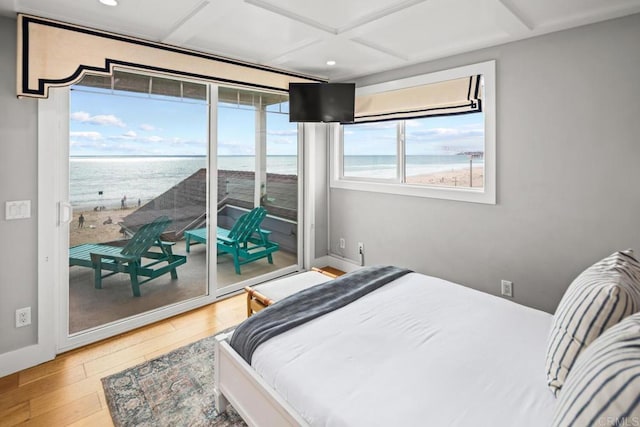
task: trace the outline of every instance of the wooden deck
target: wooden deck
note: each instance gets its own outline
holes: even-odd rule
[[[92,426],[113,426],[100,379],[153,358],[237,324],[246,318],[246,302],[244,294],[227,299],[85,347],[61,354],[54,360],[5,377],[0,378],[0,426]]]

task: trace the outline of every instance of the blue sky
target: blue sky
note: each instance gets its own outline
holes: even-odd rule
[[[203,102],[182,102],[163,97],[150,98],[146,95],[113,95],[109,92],[93,89],[89,91],[72,89],[70,111],[70,156],[150,155],[206,155],[208,126],[207,105]],[[479,114],[436,117],[407,122],[407,154],[453,154],[464,151],[484,151],[483,114]],[[223,105],[218,109],[218,155],[254,155],[255,117],[254,111]],[[395,153],[395,124],[390,121],[367,125],[345,126],[345,155],[375,155]],[[295,155],[297,151],[297,127],[295,123],[289,123],[287,114],[267,113],[267,155]]]
[[[484,151],[484,115],[480,113],[433,117],[406,121],[406,154],[411,155],[448,155],[471,151]],[[396,123],[391,121],[350,126],[344,126],[344,147],[345,155],[396,155]]]
[[[163,97],[150,98],[146,95],[115,95],[95,89],[87,90],[72,90],[70,106],[70,155],[76,156],[143,155],[207,155],[208,116],[206,103],[197,101],[183,102]],[[251,110],[222,105],[218,110],[218,154],[223,155],[253,155],[255,151],[255,113]],[[289,123],[287,114],[267,112],[267,150],[269,155],[295,155],[297,151],[297,127],[295,123]]]

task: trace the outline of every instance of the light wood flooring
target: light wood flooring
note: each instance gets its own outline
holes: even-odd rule
[[[224,300],[115,337],[58,355],[54,360],[5,377],[0,378],[0,426],[45,426],[49,427],[68,426],[113,426],[100,379],[104,377],[159,356],[172,350],[216,333],[226,328],[237,324],[246,318],[246,296],[242,294]]]

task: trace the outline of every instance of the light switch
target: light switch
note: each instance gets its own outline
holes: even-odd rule
[[[10,201],[6,202],[5,207],[5,219],[7,220],[22,219],[31,217],[31,200],[23,200],[21,201]]]

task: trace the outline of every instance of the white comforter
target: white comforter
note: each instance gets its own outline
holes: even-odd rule
[[[542,426],[550,424],[555,400],[545,383],[544,358],[546,341],[552,318],[550,314],[523,306],[442,280],[419,274],[411,273],[345,307],[278,336],[261,345],[253,354],[252,367],[313,426]]]

